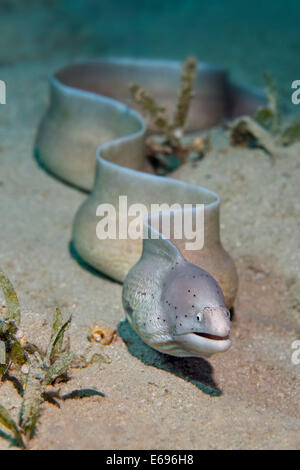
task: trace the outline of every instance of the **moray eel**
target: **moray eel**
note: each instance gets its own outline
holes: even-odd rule
[[[209,356],[217,352],[226,351],[230,346],[230,313],[226,306],[223,294],[219,285],[211,275],[199,267],[185,260],[178,249],[167,239],[144,239],[143,248],[143,253],[138,263],[131,268],[124,282],[122,297],[124,310],[131,326],[146,344],[161,352],[176,356]]]
[[[79,256],[96,269],[123,283],[123,303],[130,325],[146,343],[160,351],[178,356],[203,356],[227,350],[230,345],[229,335],[230,325],[228,310],[233,304],[237,289],[237,274],[233,261],[221,244],[219,232],[219,196],[210,190],[170,178],[160,177],[150,174],[144,155],[146,127],[144,120],[132,107],[127,84],[133,81],[139,83],[153,94],[169,112],[175,100],[180,76],[180,64],[172,61],[117,59],[104,59],[69,65],[59,70],[50,80],[50,105],[40,125],[36,142],[36,152],[43,165],[54,174],[69,183],[91,192],[76,214],[73,226],[72,241]],[[129,206],[142,202],[150,212],[152,204],[204,204],[204,246],[197,250],[186,250],[186,239],[168,238],[158,230],[159,239],[98,239],[96,235],[97,207],[103,203],[112,205],[121,219],[123,215],[119,195],[126,195]],[[264,102],[263,96],[258,92],[231,84],[224,70],[199,63],[195,83],[195,93],[188,118],[187,130],[197,130],[213,126],[224,119],[251,113]],[[146,219],[144,229],[156,230]]]

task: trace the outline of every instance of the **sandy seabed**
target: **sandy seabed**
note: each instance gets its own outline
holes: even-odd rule
[[[213,137],[213,150],[200,163],[183,165],[173,176],[218,191],[222,199],[221,228],[223,243],[235,260],[239,276],[239,289],[232,326],[232,347],[226,354],[213,356],[210,360],[173,358],[158,353],[145,346],[122,319],[121,286],[79,263],[70,250],[71,227],[76,210],[86,198],[85,194],[57,180],[40,167],[33,156],[33,144],[38,123],[47,105],[48,77],[56,69],[74,57],[108,54],[159,55],[174,57],[174,31],[178,32],[177,57],[196,52],[200,58],[228,66],[236,79],[245,84],[261,84],[260,76],[265,69],[277,72],[280,87],[287,98],[291,80],[297,79],[299,39],[297,17],[293,12],[297,2],[291,2],[292,25],[284,15],[284,2],[276,2],[276,19],[265,2],[266,15],[260,2],[251,2],[241,17],[228,2],[225,18],[220,6],[205,7],[199,17],[187,8],[179,15],[181,23],[186,21],[192,34],[183,34],[172,22],[177,11],[162,12],[153,24],[157,35],[147,25],[159,7],[135,17],[135,7],[127,8],[123,1],[118,12],[105,8],[95,23],[90,20],[80,27],[79,17],[68,16],[68,28],[62,2],[52,0],[58,10],[52,14],[36,6],[38,2],[2,2],[8,7],[1,13],[0,78],[8,83],[8,104],[0,108],[0,265],[16,287],[22,310],[22,329],[29,340],[45,348],[56,306],[60,307],[65,315],[72,313],[73,317],[70,333],[72,350],[83,354],[90,346],[87,337],[90,327],[96,323],[120,330],[117,339],[109,346],[94,345],[92,349],[108,357],[108,362],[70,371],[72,380],[59,386],[63,394],[77,388],[96,388],[107,396],[62,402],[61,410],[47,403],[43,404],[37,432],[29,447],[33,449],[281,449],[300,448],[300,366],[292,363],[292,342],[299,338],[300,292],[300,148],[295,147],[272,162],[264,151],[228,147],[227,132],[215,130]],[[6,406],[13,416],[17,416],[20,400],[11,382],[4,382],[0,387],[0,403]],[[255,28],[245,27],[245,20],[257,22]],[[7,441],[0,439],[0,449],[8,448]],[[127,31],[132,28],[139,37],[139,41]],[[207,28],[207,21],[215,27]]]
[[[73,257],[69,247],[73,215],[87,195],[54,178],[42,169],[33,157],[33,145],[36,129],[47,102],[48,74],[60,64],[47,63],[7,66],[2,69],[2,76],[10,85],[13,103],[0,118],[1,130],[0,154],[1,240],[0,264],[13,283],[19,296],[23,314],[22,328],[27,338],[45,347],[56,305],[66,314],[72,313],[71,346],[76,352],[85,352],[89,346],[87,335],[90,327],[96,323],[112,327],[119,325],[119,334],[112,346],[93,346],[110,358],[109,362],[71,371],[72,381],[59,386],[64,394],[76,388],[95,387],[107,396],[64,402],[59,410],[49,404],[43,405],[36,436],[31,442],[32,449],[129,449],[294,448],[300,448],[299,367],[291,362],[291,344],[299,335],[298,325],[300,300],[300,263],[299,236],[300,166],[297,148],[273,162],[264,151],[228,147],[226,132],[215,131],[213,136],[214,148],[203,161],[181,167],[174,176],[218,191],[222,199],[221,224],[223,242],[234,258],[238,269],[240,285],[232,328],[232,347],[227,353],[215,356],[208,361],[200,359],[179,359],[160,354],[145,346],[122,320],[124,316],[121,303],[121,286],[86,268]],[[20,400],[10,381],[0,385],[0,400],[14,416],[17,412]],[[0,440],[1,449],[7,447],[6,441]]]

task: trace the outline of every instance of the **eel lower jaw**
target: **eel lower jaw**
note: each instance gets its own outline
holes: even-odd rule
[[[192,334],[194,334],[201,337],[217,341],[222,341],[227,340],[229,339],[229,335],[228,335],[224,337],[219,336],[205,333],[199,333],[195,332]]]
[[[183,348],[193,356],[209,356],[216,353],[220,352],[224,352],[228,350],[231,345],[231,340],[229,339],[229,335],[223,337],[215,335],[203,333],[185,333],[187,334],[177,335],[175,340],[180,343]]]

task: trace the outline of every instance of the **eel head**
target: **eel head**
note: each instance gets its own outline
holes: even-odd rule
[[[214,278],[208,273],[200,268],[190,263],[184,261],[173,266],[166,279],[162,294],[161,300],[163,304],[164,313],[170,329],[173,345],[175,345],[176,355],[181,356],[209,356],[215,353],[227,351],[231,344],[231,340],[229,339],[230,329],[230,315],[228,310],[225,305],[224,297],[221,288]]]

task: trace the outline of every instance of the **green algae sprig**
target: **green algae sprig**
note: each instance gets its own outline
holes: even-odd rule
[[[133,99],[143,110],[145,114],[149,116],[157,130],[161,132],[161,135],[155,138],[149,137],[146,142],[147,146],[147,153],[148,157],[159,174],[164,174],[170,172],[183,163],[185,163],[193,158],[195,159],[195,153],[200,158],[204,153],[205,147],[199,153],[197,148],[192,145],[187,145],[182,140],[191,102],[196,74],[197,66],[197,60],[193,57],[188,57],[182,66],[180,82],[174,113],[172,118],[167,116],[166,108],[157,102],[153,96],[136,83],[128,85]]]
[[[15,421],[7,409],[0,404],[0,424],[9,430],[10,434],[0,434],[13,445],[23,448],[27,448],[29,440],[34,437],[42,403],[47,401],[59,407],[59,403],[54,398],[65,400],[69,398],[81,398],[96,395],[105,396],[101,392],[91,389],[76,390],[66,395],[60,396],[59,392],[49,391],[49,386],[54,384],[57,379],[66,378],[68,369],[72,366],[72,361],[77,358],[74,353],[69,350],[68,344],[64,346],[64,336],[71,322],[71,315],[67,320],[63,319],[60,309],[56,307],[56,313],[52,325],[50,338],[45,352],[26,340],[20,327],[21,319],[21,313],[18,298],[12,284],[0,269],[0,284],[7,307],[0,309],[0,343],[4,352],[3,362],[0,366],[0,381],[11,380],[15,383],[17,389],[22,398],[18,416],[18,422]],[[14,370],[15,376],[9,376],[10,370]]]
[[[247,116],[242,116],[238,118],[230,125],[231,131],[231,141],[232,145],[252,146],[253,145],[262,147],[269,155],[274,156],[280,155],[284,152],[284,147],[288,147],[300,140],[300,115],[290,118],[285,118],[282,110],[281,101],[276,82],[273,76],[265,72],[264,76],[266,100],[266,104],[258,108],[253,117]]]

